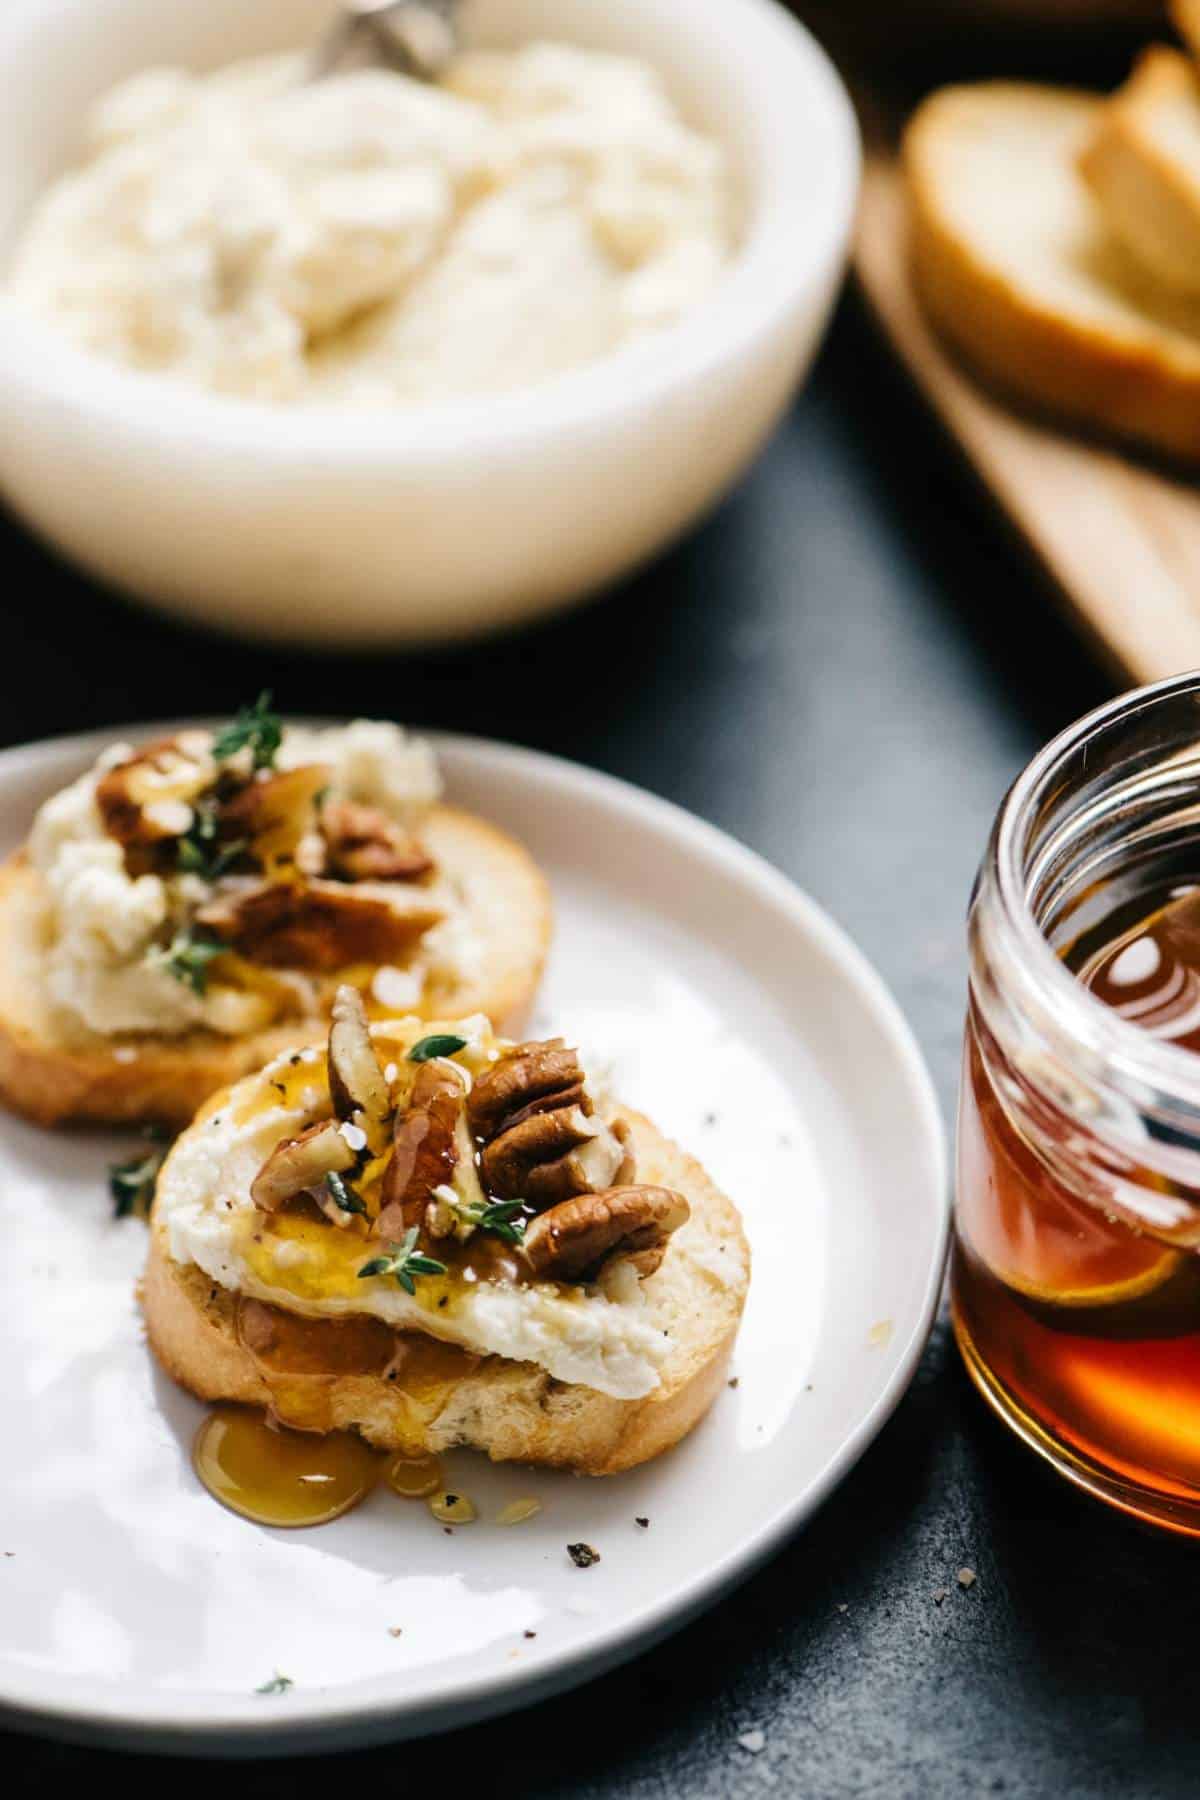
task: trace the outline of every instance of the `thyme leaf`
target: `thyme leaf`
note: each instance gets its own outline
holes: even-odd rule
[[[466,1047],[467,1039],[451,1034],[432,1034],[421,1039],[412,1046],[408,1053],[408,1060],[417,1063],[422,1063],[441,1057],[450,1057]]]
[[[327,1189],[336,1206],[344,1213],[365,1216],[367,1212],[366,1204],[340,1173],[331,1171],[325,1178]]]
[[[525,1204],[519,1200],[500,1202],[464,1202],[447,1183],[435,1189],[435,1197],[450,1209],[464,1223],[495,1234],[508,1244],[518,1246],[522,1245],[527,1222]]]
[[[510,1245],[520,1246],[523,1242],[527,1221],[522,1202],[490,1203],[484,1207],[477,1221],[481,1229],[492,1232]]]
[[[272,710],[273,696],[271,690],[264,690],[252,706],[241,708],[233,722],[217,735],[213,745],[213,756],[217,762],[227,761],[247,746],[251,749],[254,770],[272,768],[282,740],[283,727],[281,717]]]
[[[170,1145],[164,1133],[152,1131],[146,1134],[152,1139],[152,1147],[143,1155],[122,1163],[111,1164],[109,1168],[109,1189],[114,1202],[114,1218],[134,1217],[147,1218],[154,1194],[157,1177]]]
[[[177,866],[181,872],[194,873],[211,882],[217,880],[248,847],[244,838],[222,844],[219,840],[219,822],[216,804],[210,799],[202,799],[193,806],[193,822],[187,833],[179,838],[177,845]]]
[[[254,1690],[258,1695],[277,1695],[285,1693],[295,1685],[293,1679],[277,1671],[273,1677]]]
[[[228,946],[222,941],[193,927],[184,927],[177,931],[170,945],[154,953],[156,958],[169,973],[201,998],[207,991],[210,963],[227,950]]]
[[[414,1276],[446,1274],[446,1265],[417,1251],[418,1227],[412,1226],[406,1233],[401,1243],[389,1246],[384,1254],[369,1261],[358,1270],[358,1279],[389,1275],[394,1276],[400,1286],[411,1295],[415,1295]]]

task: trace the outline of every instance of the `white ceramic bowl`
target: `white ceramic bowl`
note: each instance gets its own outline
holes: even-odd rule
[[[771,0],[464,0],[463,19],[469,41],[508,45],[543,36],[640,54],[661,70],[691,120],[721,136],[733,158],[745,210],[743,248],[717,292],[675,327],[541,387],[493,399],[375,415],[277,409],[183,389],[79,353],[50,330],[0,304],[0,487],[28,523],[90,571],[170,611],[246,635],[340,645],[448,640],[534,618],[619,576],[686,527],[734,481],[765,440],[814,352],[842,271],[855,202],[859,157],[854,116],[838,77],[812,38]],[[0,22],[0,259],[38,194],[75,153],[80,110],[117,79],[155,62],[205,67],[315,39],[331,12],[330,0],[225,0],[4,0]]]

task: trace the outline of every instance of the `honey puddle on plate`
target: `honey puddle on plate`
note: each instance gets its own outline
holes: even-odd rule
[[[218,1501],[244,1517],[264,1525],[293,1528],[327,1523],[350,1510],[373,1491],[382,1470],[383,1458],[354,1433],[315,1434],[274,1426],[263,1413],[232,1405],[217,1407],[201,1425],[194,1444],[193,1461],[200,1480]]]
[[[474,1518],[474,1509],[464,1495],[446,1511],[446,1475],[440,1459],[433,1455],[386,1457],[353,1432],[315,1433],[290,1429],[252,1408],[227,1403],[216,1408],[201,1424],[193,1446],[193,1464],[202,1483],[219,1502],[254,1522],[275,1527],[293,1528],[325,1524],[350,1510],[373,1491],[381,1476],[400,1498],[428,1500],[435,1518],[465,1523]]]
[[[420,1450],[425,1425],[440,1412],[456,1382],[477,1365],[479,1359],[453,1346],[415,1335],[396,1334],[374,1319],[354,1318],[339,1321],[304,1318],[253,1300],[242,1300],[237,1310],[236,1333],[271,1397],[270,1412],[234,1405],[220,1405],[199,1427],[192,1460],[200,1480],[217,1500],[242,1516],[269,1527],[302,1527],[326,1523],[350,1510],[371,1493],[383,1475],[397,1496],[427,1501],[438,1520],[468,1523],[475,1511],[463,1495],[447,1510],[446,1479],[440,1460]],[[393,1430],[412,1441],[412,1453],[387,1456],[369,1446],[356,1432],[332,1430],[334,1380],[370,1375],[392,1384],[388,1397]]]

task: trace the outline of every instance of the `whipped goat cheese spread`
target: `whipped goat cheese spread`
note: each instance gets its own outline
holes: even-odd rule
[[[181,854],[218,772],[213,733],[195,730],[171,741],[170,755],[134,766],[141,815],[164,834],[158,864],[140,871],[100,808],[105,777],[123,770],[137,754],[129,744],[113,745],[90,771],[42,804],[31,831],[27,855],[41,882],[41,974],[46,1000],[67,1019],[93,1033],[148,1032],[174,1035],[201,1026],[230,1036],[255,1031],[283,1012],[312,1012],[317,995],[304,971],[277,966],[256,968],[240,959],[234,977],[190,981],[163,946],[202,906],[227,890],[234,899],[256,884],[247,876],[197,872]],[[358,721],[344,727],[317,730],[284,727],[273,761],[275,777],[308,769],[324,804],[369,808],[405,831],[417,831],[440,795],[440,779],[431,747],[388,722]],[[423,974],[440,958],[469,954],[469,931],[458,914],[454,895],[436,874],[420,888],[419,903],[438,917],[412,966],[391,972],[419,995]],[[355,892],[393,897],[388,883],[361,882]]]
[[[207,77],[155,68],[121,84],[85,120],[84,160],[44,195],[18,247],[8,284],[10,297],[92,351],[131,367],[259,401],[376,408],[501,392],[544,381],[677,319],[707,295],[735,247],[730,179],[722,147],[685,125],[654,71],[639,61],[543,42],[512,52],[464,52],[437,87],[369,68],[310,81],[301,55],[239,63]]]
[[[409,1293],[394,1280],[360,1278],[371,1245],[352,1230],[286,1213],[263,1214],[250,1195],[254,1179],[281,1139],[292,1138],[330,1112],[324,1051],[307,1050],[303,1057],[284,1055],[210,1105],[175,1146],[159,1179],[155,1210],[165,1226],[170,1257],[175,1263],[196,1265],[223,1289],[311,1317],[328,1319],[367,1313],[399,1331],[419,1331],[476,1353],[536,1364],[561,1381],[580,1384],[618,1398],[635,1399],[653,1390],[672,1345],[628,1264],[614,1267],[610,1278],[586,1289],[549,1282],[421,1278]],[[373,1026],[372,1037],[393,1093],[401,1095],[413,1071],[405,1049],[425,1027],[409,1019]],[[459,1061],[479,1072],[497,1059],[496,1043],[487,1020],[481,1016],[456,1023]]]

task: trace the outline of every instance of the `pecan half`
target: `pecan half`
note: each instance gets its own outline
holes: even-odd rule
[[[532,1221],[525,1232],[524,1251],[533,1273],[540,1279],[573,1281],[594,1279],[604,1264],[616,1257],[628,1257],[643,1277],[652,1273],[659,1267],[670,1235],[687,1221],[691,1211],[686,1198],[673,1190],[655,1186],[629,1186],[579,1196],[555,1206]]]
[[[480,1167],[485,1187],[502,1199],[522,1199],[535,1208],[549,1207],[569,1198],[614,1186],[627,1161],[627,1151],[615,1132],[598,1119],[588,1117],[578,1105],[529,1115],[505,1131],[481,1152]]]
[[[567,1048],[562,1038],[539,1042],[530,1042],[517,1047],[475,1079],[469,1100],[469,1122],[476,1137],[487,1141],[528,1113],[578,1103],[586,1112],[591,1110],[583,1091],[584,1074],[575,1050]]]
[[[197,911],[196,919],[251,960],[272,966],[332,972],[356,961],[381,964],[403,963],[425,932],[442,918],[441,908],[412,896],[413,903],[402,909],[377,896],[359,894],[352,888],[338,883],[314,882],[306,884],[267,883],[220,897]]]
[[[349,881],[414,881],[430,872],[434,864],[421,844],[378,809],[351,802],[328,802],[321,813],[321,829],[326,842],[328,871],[335,877]]]
[[[461,1081],[453,1072],[434,1061],[421,1065],[413,1084],[408,1108],[396,1118],[393,1153],[384,1174],[381,1195],[381,1208],[375,1227],[377,1235],[398,1241],[411,1226],[423,1227],[436,1186],[451,1183],[460,1157],[456,1131],[465,1092]]]
[[[322,1188],[326,1175],[346,1173],[358,1159],[334,1119],[314,1124],[294,1138],[283,1141],[272,1151],[251,1184],[250,1197],[260,1210],[274,1212],[299,1193]]]
[[[390,1093],[371,1038],[363,1000],[358,990],[346,983],[337,988],[332,1006],[328,1050],[328,1079],[334,1110],[341,1120],[350,1120],[361,1114],[361,1121],[371,1134],[384,1125],[391,1111]]]
[[[630,1182],[635,1174],[624,1125],[609,1126],[595,1116],[576,1051],[557,1039],[520,1045],[477,1079],[468,1102],[471,1127],[481,1144],[480,1171],[485,1187],[502,1200],[521,1199],[537,1209],[551,1206],[572,1197]]]

